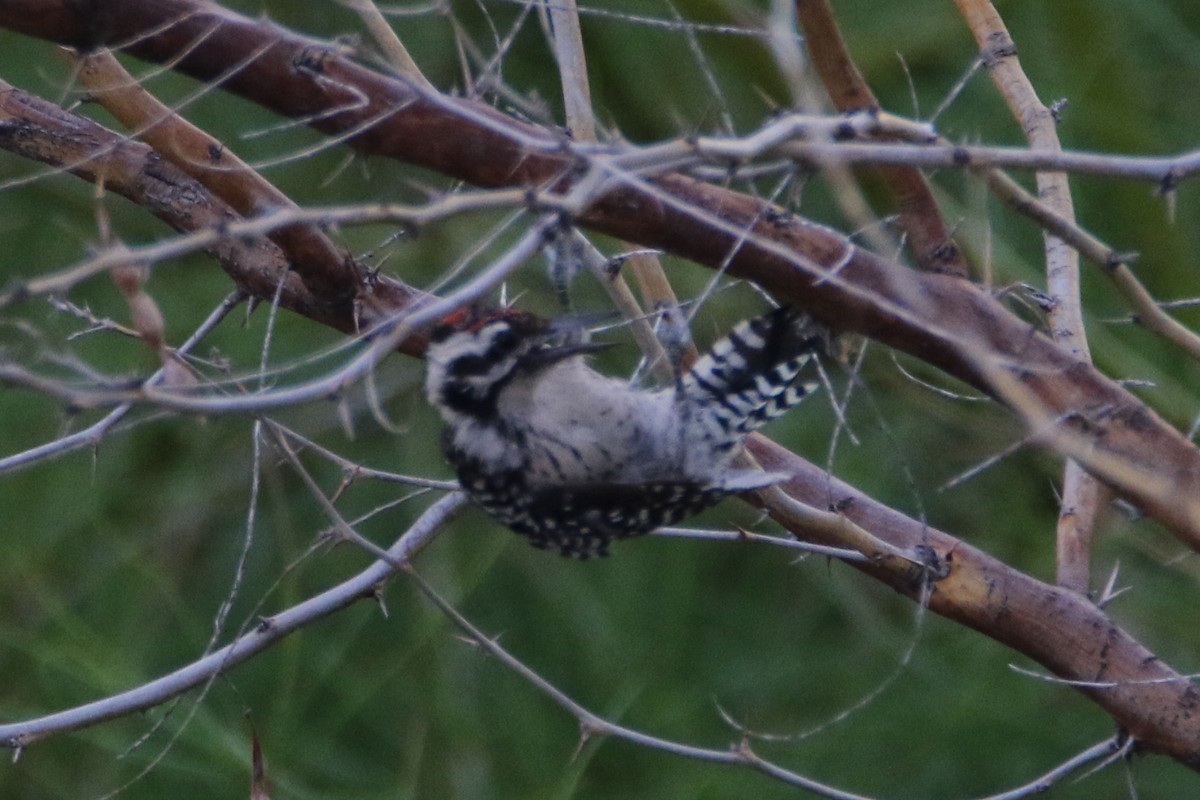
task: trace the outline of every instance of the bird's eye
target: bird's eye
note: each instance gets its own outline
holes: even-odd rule
[[[467,355],[454,360],[449,366],[450,374],[456,378],[461,378],[473,375],[481,375],[487,373],[492,362],[487,357],[478,355]]]
[[[433,328],[430,334],[430,342],[436,344],[446,341],[456,330],[453,326],[446,324],[440,324]]]
[[[518,343],[518,336],[512,329],[506,327],[495,334],[492,340],[492,347],[498,351],[504,353],[512,351]]]

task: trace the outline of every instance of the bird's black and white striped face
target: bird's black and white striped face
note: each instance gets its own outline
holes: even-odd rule
[[[468,309],[451,314],[433,331],[427,354],[426,395],[449,424],[464,420],[493,421],[497,413],[500,393],[516,379],[534,377],[541,371],[570,358],[598,350],[605,346],[582,342],[568,330],[560,330],[530,314],[511,309],[485,313]]]
[[[427,353],[426,393],[430,401],[450,423],[461,416],[485,420],[495,416],[498,394],[516,375],[529,355],[543,343],[543,337],[532,323],[519,317],[492,316],[480,317],[469,311],[453,314],[434,330]]]

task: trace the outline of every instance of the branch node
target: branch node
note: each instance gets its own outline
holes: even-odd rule
[[[922,566],[923,577],[927,585],[931,585],[948,577],[952,570],[952,552],[948,552],[943,558],[931,545],[919,544],[913,548],[913,554]]]
[[[310,46],[299,50],[292,61],[292,67],[299,72],[314,75],[322,75],[325,71],[325,61],[333,55],[327,48],[318,46]]]
[[[1157,191],[1158,196],[1165,196],[1176,190],[1179,180],[1182,177],[1177,167],[1173,166],[1163,174],[1158,184]]]
[[[996,67],[1003,59],[1018,56],[1018,50],[1015,43],[1006,31],[1000,30],[989,34],[987,44],[981,51],[980,55],[985,65],[990,69]]]
[[[376,603],[382,616],[386,621],[390,616],[383,591],[384,587],[382,584],[378,584],[372,588],[371,597]]]
[[[1048,109],[1056,125],[1062,124],[1062,113],[1069,105],[1071,101],[1067,98],[1060,98],[1049,105]]]
[[[834,513],[842,514],[854,505],[855,499],[853,496],[846,496],[829,505],[828,510]]]
[[[576,759],[581,755],[584,748],[594,735],[602,732],[602,729],[593,723],[588,719],[584,718],[579,720],[580,735],[575,749],[571,757],[572,761]]]

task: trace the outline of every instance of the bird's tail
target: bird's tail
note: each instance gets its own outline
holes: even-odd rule
[[[801,374],[822,341],[816,325],[800,312],[785,306],[754,319],[742,322],[698,360],[682,378],[680,390],[690,399],[711,407],[722,427],[731,435],[745,435],[786,412],[816,388],[816,382],[801,380]]]

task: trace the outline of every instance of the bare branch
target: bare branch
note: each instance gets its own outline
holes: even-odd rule
[[[745,740],[723,750],[699,747],[648,734],[607,720],[586,708],[509,652],[494,638],[488,637],[434,590],[415,570],[409,567],[406,571],[429,600],[467,637],[468,641],[524,680],[578,720],[584,741],[596,735],[613,737],[680,757],[753,769],[784,783],[802,788],[816,795],[837,800],[871,800],[866,797],[820,783],[757,755]],[[1104,759],[1129,747],[1132,740],[1121,737],[1113,737],[1084,750],[1028,784],[982,800],[1016,800],[1044,791],[1064,777],[1093,762]]]
[[[672,741],[610,722],[587,709],[508,652],[494,639],[486,636],[442,597],[411,567],[407,571],[427,598],[479,648],[525,680],[578,720],[585,739],[596,735],[611,736],[654,749],[697,760],[750,767],[786,783],[801,787],[820,796],[841,800],[870,800],[865,797],[840,790],[812,780],[760,758],[745,744],[722,750],[704,748]]]
[[[0,745],[19,749],[48,736],[88,727],[113,718],[154,707],[203,684],[213,676],[226,672],[263,650],[276,644],[288,635],[373,594],[380,585],[392,576],[394,569],[389,563],[377,562],[353,577],[324,592],[275,615],[262,619],[256,628],[233,642],[176,671],[123,693],[39,718],[0,725]],[[418,553],[467,502],[462,494],[452,494],[432,505],[387,551],[390,561],[397,563],[406,562]]]

